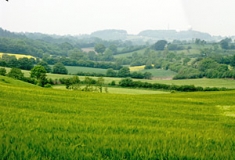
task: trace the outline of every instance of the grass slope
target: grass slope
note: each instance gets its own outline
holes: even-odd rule
[[[234,118],[235,112],[234,100],[235,92],[226,92],[182,93],[158,95],[125,95],[78,92],[48,89],[33,86],[1,76],[0,87],[0,155],[1,159],[233,159],[235,156],[235,139],[234,135],[235,129],[235,123]]]

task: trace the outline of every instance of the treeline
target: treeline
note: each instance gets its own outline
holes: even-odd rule
[[[152,78],[152,74],[149,72],[143,72],[145,73],[139,72],[131,72],[128,74],[124,73],[122,69],[122,67],[119,71],[115,71],[111,68],[107,70],[106,74],[101,73],[89,72],[84,72],[80,71],[75,74],[81,76],[86,76],[103,77],[129,77],[139,79],[150,79]]]
[[[59,62],[63,63],[66,66],[79,66],[84,67],[99,68],[104,69],[113,68],[114,70],[118,70],[123,66],[116,64],[118,63],[106,62],[99,62],[88,60],[78,60],[70,58],[62,57],[49,57],[47,58],[43,58],[43,61],[47,62],[49,65],[53,65]]]
[[[33,58],[27,58],[25,57],[17,59],[16,56],[6,55],[8,54],[3,54],[1,58],[0,59],[0,66],[14,68],[19,68],[25,70],[31,70],[33,68],[34,64],[38,63],[36,62],[38,61]]]
[[[136,88],[143,88],[150,89],[163,90],[178,91],[187,92],[204,91],[221,91],[228,90],[227,88],[207,87],[205,88],[197,86],[199,87],[197,87],[193,85],[180,85],[182,86],[176,85],[170,85],[166,84],[152,83],[138,81],[134,81],[130,78],[124,78],[126,79],[122,79],[119,83],[119,86],[123,87]]]

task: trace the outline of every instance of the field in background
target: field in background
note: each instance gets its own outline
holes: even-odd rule
[[[17,59],[27,57],[25,58],[30,58],[28,59],[32,58],[36,59],[36,58],[30,55],[18,54],[6,53],[0,53],[0,58],[1,58],[3,54],[6,54],[10,56],[15,56]]]
[[[153,83],[169,84],[180,85],[192,85],[204,87],[217,87],[221,88],[224,87],[234,89],[235,87],[235,80],[231,79],[209,79],[205,78],[197,79],[193,79],[175,80],[165,80],[168,78],[158,78],[156,79],[151,80],[139,79],[132,79],[136,81],[137,81]],[[55,74],[47,73],[47,77],[53,79],[68,78],[74,76],[72,75],[67,75]],[[116,84],[123,78],[116,78],[108,77],[104,77],[105,81],[106,84],[110,83],[114,80]],[[24,74],[24,76],[29,77],[30,75],[30,71],[22,70],[22,71]],[[84,78],[84,76],[79,76],[79,77],[82,81]],[[10,68],[6,68],[7,72],[9,72]],[[91,78],[97,79],[97,77],[93,77]]]
[[[69,74],[77,74],[79,72],[83,72],[88,73],[86,72],[93,73],[99,73],[106,74],[107,70],[107,69],[96,68],[86,67],[72,66],[66,66],[67,69]]]
[[[233,159],[235,156],[235,139],[234,135],[235,129],[235,123],[234,119],[235,113],[234,99],[235,91],[217,92],[206,92],[147,95],[107,94],[49,89],[42,88],[8,78],[0,76],[0,122],[0,139],[1,143],[0,148],[0,157],[3,159]]]

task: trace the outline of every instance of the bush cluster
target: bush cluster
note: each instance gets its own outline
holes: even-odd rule
[[[204,91],[220,91],[229,90],[225,88],[221,88],[213,87],[214,88],[207,87],[205,88],[198,86],[197,87],[193,85],[170,85],[166,84],[152,83],[138,81],[134,81],[130,78],[125,78],[120,81],[119,84],[122,87],[139,88],[157,89],[168,90],[172,90],[186,92]]]

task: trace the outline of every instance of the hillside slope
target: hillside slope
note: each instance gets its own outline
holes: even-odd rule
[[[185,93],[180,93],[165,95],[124,95],[92,93],[73,91],[65,91],[41,88],[0,76],[0,139],[1,143],[0,148],[0,156],[3,159],[232,159],[235,155],[235,139],[234,135],[235,129],[235,123],[234,119],[235,111],[234,100],[235,92]]]

